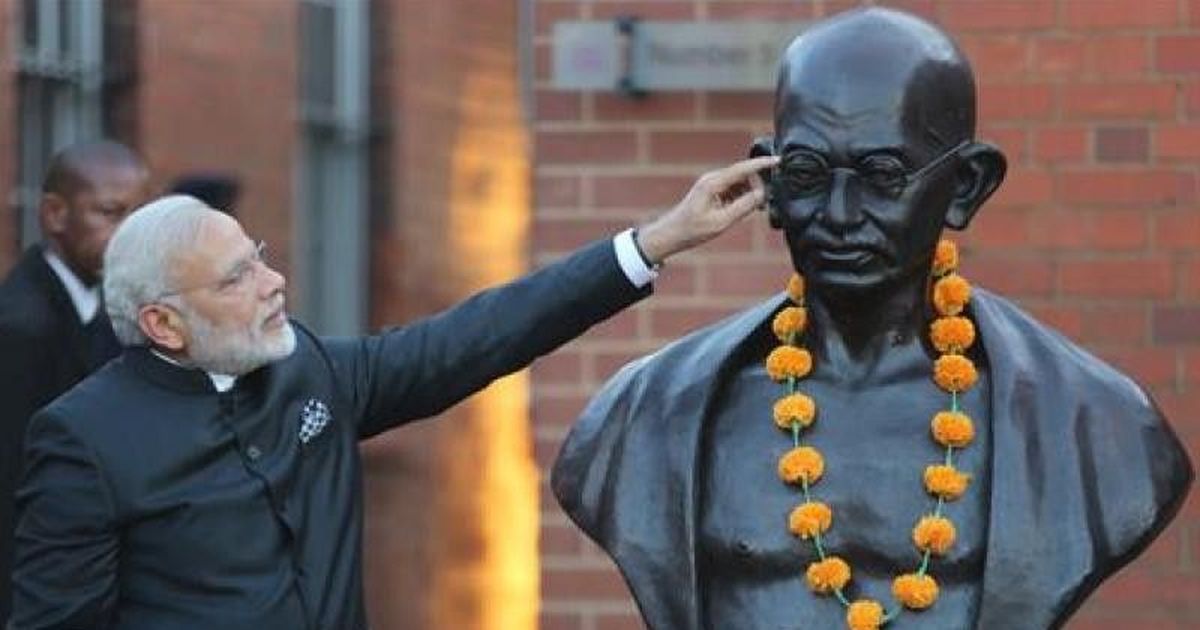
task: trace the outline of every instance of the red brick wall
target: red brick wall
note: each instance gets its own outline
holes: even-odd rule
[[[956,35],[974,62],[980,85],[981,136],[1000,145],[1011,160],[1008,179],[963,240],[966,270],[974,281],[1008,296],[1149,387],[1192,453],[1200,452],[1200,181],[1200,0],[915,0],[878,3],[907,8],[940,22]],[[753,134],[769,131],[771,97],[767,94],[674,93],[631,102],[609,93],[556,92],[549,88],[550,28],[560,19],[606,18],[625,12],[658,19],[805,19],[861,3],[814,0],[538,1],[535,55],[535,258],[544,261],[586,240],[616,230],[674,202],[697,173],[743,155]],[[545,478],[566,430],[590,394],[623,362],[776,291],[788,265],[779,237],[759,219],[669,264],[653,298],[534,366],[534,423],[538,456]],[[1200,500],[1191,499],[1177,520],[1145,555],[1102,587],[1070,624],[1071,629],[1180,628],[1200,625]],[[627,591],[609,561],[566,520],[542,484],[542,628],[558,630],[603,630],[641,627]]]
[[[0,5],[0,278],[5,275],[16,259],[19,252],[19,217],[15,198],[17,145],[18,139],[16,123],[16,88],[15,59],[14,24],[17,17],[17,3],[3,1]]]
[[[270,241],[272,264],[286,273],[290,271],[294,173],[298,153],[297,82],[298,15],[295,1],[238,2],[235,11],[231,3],[186,2],[171,0],[142,0],[138,7],[139,39],[138,130],[139,147],[152,166],[156,190],[166,186],[176,176],[187,171],[221,171],[237,175],[243,184],[238,217],[251,235]]]

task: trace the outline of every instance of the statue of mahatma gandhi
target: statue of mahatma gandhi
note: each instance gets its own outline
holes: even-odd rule
[[[962,230],[1004,178],[1006,159],[995,147],[975,140],[975,84],[969,63],[947,35],[920,19],[887,9],[847,12],[815,25],[788,48],[780,70],[775,107],[775,138],[755,145],[754,153],[778,153],[783,161],[768,175],[772,224],[782,230],[797,275],[784,293],[624,367],[593,400],[566,441],[553,472],[553,490],[571,518],[616,560],[649,627],[657,629],[936,628],[1059,628],[1098,584],[1142,551],[1176,513],[1194,476],[1189,460],[1152,401],[1134,382],[1036,322],[1005,299],[969,285],[969,260],[958,269],[954,245],[940,242],[943,229]]]

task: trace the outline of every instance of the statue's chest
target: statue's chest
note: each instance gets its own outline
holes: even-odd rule
[[[813,380],[804,381],[800,388],[815,399],[818,409],[817,422],[801,433],[801,443],[819,449],[826,463],[823,477],[809,489],[811,498],[828,504],[833,512],[833,525],[823,538],[827,551],[847,559],[860,575],[890,576],[915,569],[921,559],[911,540],[912,527],[922,515],[934,511],[936,501],[923,489],[923,473],[927,465],[943,463],[945,451],[930,438],[929,421],[936,412],[948,409],[951,399],[924,378],[886,384],[861,391],[847,391]],[[782,483],[776,470],[780,457],[793,447],[792,435],[773,426],[771,404],[785,392],[782,386],[769,381],[759,368],[750,367],[737,376],[719,398],[704,435],[700,458],[701,479],[698,541],[705,561],[717,563],[725,574],[798,575],[817,554],[812,543],[790,535],[787,526],[790,511],[805,500],[801,488]],[[955,466],[974,477],[966,496],[945,506],[942,512],[958,526],[958,541],[947,557],[934,560],[935,572],[966,577],[981,570],[986,540],[989,436],[982,386],[964,396],[962,407],[976,417],[977,438],[969,448],[955,452]]]

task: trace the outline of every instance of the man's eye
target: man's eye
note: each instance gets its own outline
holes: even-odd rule
[[[244,266],[239,268],[221,280],[218,286],[221,289],[227,289],[239,285],[247,276],[249,268]]]
[[[786,184],[796,189],[804,191],[820,189],[827,185],[829,178],[829,171],[825,164],[817,159],[805,156],[792,159],[782,168],[781,173]]]
[[[857,169],[860,176],[871,185],[881,189],[891,189],[902,186],[905,182],[906,172],[903,164],[897,159],[890,157],[866,158]]]

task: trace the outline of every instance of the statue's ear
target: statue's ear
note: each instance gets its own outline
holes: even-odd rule
[[[949,206],[945,219],[945,226],[955,230],[965,229],[985,201],[995,192],[1002,182],[1006,173],[1007,165],[1006,158],[998,148],[990,144],[982,142],[973,142],[959,151],[960,158],[957,174],[958,179],[954,198]]]
[[[779,217],[779,212],[772,194],[773,190],[773,169],[765,169],[758,172],[768,196],[766,203],[770,227],[778,229],[782,227],[782,223]],[[772,136],[763,136],[755,139],[751,146],[749,153],[751,158],[775,155],[774,140]]]

